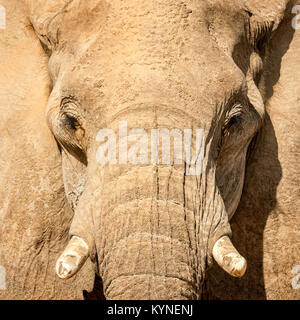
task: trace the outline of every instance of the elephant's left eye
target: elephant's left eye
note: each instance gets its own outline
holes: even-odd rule
[[[236,114],[232,116],[227,120],[227,121],[224,127],[228,130],[229,129],[233,127],[234,125],[238,125],[242,120],[242,114]]]
[[[242,123],[244,119],[244,109],[242,104],[238,103],[226,114],[224,123],[222,129],[222,136],[224,137],[229,136],[232,132],[234,130],[242,126]]]

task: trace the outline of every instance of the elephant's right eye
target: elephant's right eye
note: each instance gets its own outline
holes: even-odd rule
[[[75,131],[79,129],[80,129],[81,126],[79,122],[73,115],[65,114],[63,116],[64,120],[63,121],[63,125],[67,127],[67,128]]]
[[[79,109],[78,103],[72,98],[64,98],[61,103],[60,111],[59,112],[59,116],[60,124],[64,130],[70,131],[70,133],[76,133],[77,130],[83,129],[83,121],[82,117],[78,111]]]
[[[68,99],[62,101],[60,109],[58,112],[49,113],[48,116],[49,123],[53,133],[63,150],[71,154],[84,164],[87,164],[86,151],[86,138],[83,119],[79,114],[77,105]]]

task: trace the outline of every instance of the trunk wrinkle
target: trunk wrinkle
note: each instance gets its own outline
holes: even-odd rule
[[[112,246],[110,250],[104,257],[102,263],[109,258],[113,250],[118,249],[121,245],[127,241],[127,240],[136,238],[137,236],[141,236],[145,237],[145,242],[148,237],[152,238],[151,239],[151,240],[155,239],[159,239],[168,241],[172,247],[173,242],[174,243],[186,248],[184,249],[187,250],[192,250],[192,248],[188,246],[188,244],[180,240],[176,239],[172,239],[171,237],[163,235],[153,233],[153,234],[145,232],[137,232],[124,237],[116,242],[114,246]]]
[[[117,205],[114,205],[106,210],[106,215],[111,214],[120,209],[120,207],[123,207],[129,204],[132,204],[136,202],[142,202],[149,201],[149,202],[153,200],[152,198],[140,198],[142,199],[138,199],[127,201],[122,202]],[[157,204],[161,203],[162,204],[166,203],[171,204],[175,206],[177,206],[181,208],[184,208],[186,214],[186,212],[188,212],[192,213],[195,211],[193,210],[183,206],[181,203],[177,203],[173,200],[170,199],[166,200],[154,200],[157,201]]]

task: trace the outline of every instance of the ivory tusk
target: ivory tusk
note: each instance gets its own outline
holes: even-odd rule
[[[227,236],[223,236],[216,242],[213,248],[213,252],[212,253],[214,258],[220,267],[232,276],[237,277],[241,277],[245,274],[247,267],[247,262],[245,258],[240,255],[233,245],[229,237]]]
[[[56,266],[56,273],[60,279],[67,279],[71,277],[78,272],[83,265],[87,259],[89,255],[89,250],[88,246],[85,241],[81,237],[73,236],[62,254],[57,261]]]

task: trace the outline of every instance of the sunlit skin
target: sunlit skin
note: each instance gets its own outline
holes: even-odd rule
[[[53,282],[64,295],[64,285],[82,292],[86,286],[92,287],[95,274],[102,280],[104,296],[108,299],[199,299],[204,296],[203,287],[209,268],[218,264],[220,275],[224,271],[233,278],[241,278],[252,270],[250,249],[238,251],[239,242],[234,240],[244,236],[240,230],[238,234],[231,227],[231,221],[241,203],[242,196],[247,197],[245,179],[249,165],[249,159],[256,150],[266,150],[254,159],[266,158],[274,151],[257,144],[269,118],[267,103],[273,91],[279,101],[281,94],[276,92],[275,81],[264,81],[270,76],[268,55],[271,51],[269,45],[284,20],[292,31],[292,7],[290,1],[237,1],[233,0],[179,1],[96,0],[92,1],[70,0],[23,0],[25,16],[17,20],[26,27],[15,27],[36,41],[31,48],[27,42],[18,44],[18,51],[24,50],[24,59],[14,69],[24,69],[23,77],[33,72],[36,80],[28,81],[23,89],[2,84],[8,102],[16,105],[30,105],[30,97],[39,121],[28,122],[24,138],[32,147],[24,147],[23,158],[29,157],[22,165],[30,164],[24,181],[22,198],[15,198],[25,204],[22,212],[9,207],[10,201],[3,202],[6,212],[13,212],[22,217],[26,235],[19,232],[21,226],[12,224],[4,229],[3,242],[9,243],[8,234],[20,234],[19,242],[29,239],[19,252],[31,252],[35,262],[47,248],[46,263],[41,263],[45,277],[51,268]],[[151,134],[156,130],[183,134],[188,129],[201,132],[200,148],[196,151],[196,137],[191,141],[193,157],[197,153],[201,160],[201,170],[190,175],[190,163],[176,151],[176,139],[171,139],[169,154],[160,153],[157,161],[153,161]],[[108,136],[100,135],[102,131],[116,133],[114,142],[116,146],[114,161],[103,162],[99,153]],[[127,162],[120,151],[120,123],[126,123],[126,144]],[[36,281],[30,267],[26,267],[19,287],[26,288],[27,282]],[[47,158],[42,172],[32,183],[28,182],[42,161],[38,161],[33,157]],[[14,118],[21,129],[30,115],[27,109]],[[140,162],[131,152],[137,144],[146,156]],[[256,174],[263,182],[255,189],[264,191],[271,182],[261,174]],[[8,50],[4,55],[8,69],[16,58]],[[143,144],[130,133],[142,129]],[[40,202],[29,202],[32,191],[39,193]],[[33,298],[37,291],[41,297],[46,296],[45,290],[37,288],[30,293]],[[15,246],[7,244],[3,252],[15,252]],[[3,131],[7,142],[15,130]],[[38,132],[42,138],[30,138],[30,132]],[[33,85],[36,89],[28,98],[26,94]],[[48,188],[52,192],[46,199],[42,196]],[[248,205],[244,217],[250,216],[251,206]],[[284,71],[275,73],[277,77],[285,76]],[[55,288],[47,291],[55,297]],[[163,144],[159,144],[158,153],[163,151]],[[23,212],[30,212],[28,222]],[[269,145],[275,145],[268,134]],[[15,6],[7,4],[11,13]],[[289,44],[280,51],[288,51]],[[15,76],[15,83],[23,82]],[[16,103],[22,93],[25,97]],[[257,209],[252,215],[260,215]],[[37,62],[39,56],[44,58]]]

